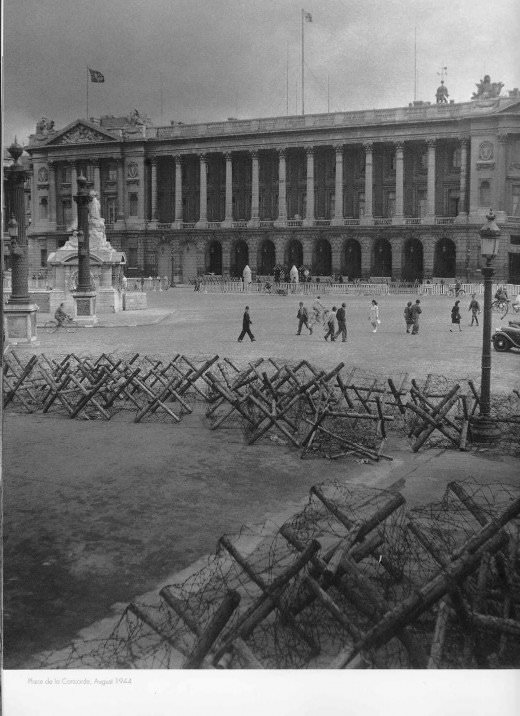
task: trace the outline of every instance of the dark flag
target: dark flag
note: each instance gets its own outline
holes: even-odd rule
[[[103,74],[101,72],[88,68],[88,70],[90,74],[90,81],[94,83],[104,83],[105,79]]]

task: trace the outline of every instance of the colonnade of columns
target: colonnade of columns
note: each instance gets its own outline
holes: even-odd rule
[[[345,144],[334,144],[335,162],[334,211],[330,219],[331,226],[339,226],[353,218],[344,216],[343,205]],[[364,213],[359,217],[359,224],[372,225],[374,218],[374,142],[363,143],[365,155],[364,198]],[[392,223],[403,223],[405,216],[405,182],[404,141],[398,141],[394,143],[395,159],[395,210]],[[427,139],[426,222],[433,222],[436,212],[436,155],[437,139]],[[278,217],[273,217],[274,226],[285,227],[288,219],[287,194],[287,146],[276,150],[278,154]],[[306,202],[305,215],[302,220],[302,226],[313,226],[315,222],[315,146],[309,146],[304,148],[306,153],[306,194],[313,199]],[[199,158],[199,216],[195,228],[206,228],[208,223],[207,153],[200,153]],[[247,226],[257,227],[260,221],[259,210],[259,154],[257,148],[249,151],[251,156],[251,216]],[[233,227],[233,164],[231,152],[225,152],[225,219],[220,223],[222,227]],[[462,138],[460,142],[461,151],[459,216],[467,217],[467,178],[468,139]],[[174,228],[182,228],[182,168],[183,155],[175,155],[175,215]],[[157,177],[155,159],[152,165],[152,220],[156,220],[157,195]]]

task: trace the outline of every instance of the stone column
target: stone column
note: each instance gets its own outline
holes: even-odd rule
[[[343,154],[344,148],[342,144],[334,145],[335,151],[335,206],[334,217],[331,217],[331,225],[342,226],[344,222],[343,209]]]
[[[182,191],[182,157],[176,154],[175,159],[175,227],[179,229],[182,228],[183,218]]]
[[[461,156],[459,202],[459,210],[457,219],[461,220],[465,222],[468,216],[467,211],[467,163],[469,138],[463,138],[460,140]]]
[[[372,268],[372,254],[373,242],[371,238],[367,237],[363,237],[360,239],[361,251],[361,273],[363,278],[370,276]]]
[[[199,154],[200,166],[200,186],[199,219],[196,224],[196,228],[207,228],[207,159],[205,154]]]
[[[56,163],[49,160],[48,165],[48,213],[49,229],[56,230]],[[33,217],[37,217],[34,213]],[[34,218],[33,221],[35,223]]]
[[[251,218],[248,224],[251,227],[258,227],[260,223],[259,214],[259,159],[258,150],[251,150],[252,168],[252,185]]]
[[[434,268],[435,246],[439,236],[431,235],[423,235],[421,239],[423,246],[423,271],[424,275],[429,277],[434,275]]]
[[[140,156],[135,159],[138,166],[138,182],[137,186],[138,196],[138,222],[144,225],[145,219],[145,173],[144,156]]]
[[[306,215],[303,222],[303,226],[313,226],[315,218],[315,211],[314,203],[315,205],[314,188],[314,147],[307,147],[305,148],[307,159],[307,171],[306,192],[307,196],[306,207]]]
[[[435,216],[435,190],[436,168],[436,139],[429,139],[427,142],[428,151],[427,174],[427,221],[432,222]]]
[[[396,184],[395,197],[396,195],[395,210],[395,214],[393,223],[403,224],[404,212],[404,142],[398,142],[395,146]]]
[[[403,249],[403,239],[399,238],[392,238],[391,242],[392,258],[392,278],[397,279],[401,279],[402,275]]]
[[[497,164],[495,173],[496,179],[494,182],[496,188],[495,203],[496,208],[495,213],[500,212],[504,212],[504,221],[507,215],[506,210],[506,199],[505,195],[506,183],[506,159],[507,143],[508,137],[506,133],[500,132],[497,138],[498,142],[497,147]]]
[[[365,150],[365,213],[363,217],[360,217],[360,224],[371,225],[373,222],[373,143],[369,142],[363,145]]]
[[[334,237],[330,239],[331,247],[331,254],[332,272],[334,276],[338,275],[342,273],[342,259],[341,261],[342,253],[342,244],[343,242],[342,237]]]
[[[222,224],[223,227],[232,227],[233,221],[233,198],[232,193],[233,185],[232,162],[232,152],[226,152],[225,155],[226,170],[225,183],[225,216],[224,221]]]
[[[257,237],[248,237],[247,241],[248,249],[248,264],[251,270],[253,277],[254,281],[258,272],[258,241]]]
[[[222,240],[222,276],[229,276],[230,272],[231,256],[231,244],[229,240]]]
[[[151,159],[151,221],[156,223],[158,219],[157,212],[157,168],[158,160],[156,156],[152,156]]]
[[[279,175],[278,179],[279,183],[278,206],[278,217],[275,222],[275,226],[283,227],[286,226],[287,222],[286,177],[286,149],[284,148],[279,150]]]
[[[313,264],[314,246],[315,243],[314,238],[309,237],[305,237],[302,242],[303,246],[303,265],[313,268]]]
[[[101,200],[101,191],[100,168],[100,161],[96,159],[97,160],[92,160],[93,170],[93,189],[97,192],[99,200]]]
[[[71,186],[72,220],[72,224],[77,227],[78,225],[78,218],[77,205],[73,198],[73,193],[76,189],[77,185],[77,179],[78,175],[76,163],[72,163],[71,168]]]
[[[125,200],[124,167],[124,160],[120,157],[117,161],[117,222],[124,222],[125,218]]]

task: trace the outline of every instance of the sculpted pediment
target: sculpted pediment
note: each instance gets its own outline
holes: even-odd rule
[[[113,134],[100,130],[94,126],[83,122],[79,122],[63,130],[55,136],[47,143],[52,146],[67,145],[73,145],[117,141],[118,137]]]

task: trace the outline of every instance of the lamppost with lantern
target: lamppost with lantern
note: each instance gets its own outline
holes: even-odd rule
[[[92,200],[87,184],[87,179],[81,174],[77,179],[77,193],[73,198],[77,205],[78,225],[78,282],[77,287],[73,294],[75,310],[75,320],[82,325],[91,326],[97,323],[96,308],[96,291],[93,290],[90,269],[89,226],[89,205]]]
[[[492,293],[492,278],[494,274],[494,268],[492,264],[498,252],[501,232],[496,222],[494,213],[491,208],[486,217],[487,222],[480,230],[481,254],[487,263],[480,269],[484,280],[484,307],[481,373],[480,407],[479,414],[471,419],[470,426],[472,440],[476,442],[492,442],[500,437],[500,431],[496,422],[491,419],[490,414],[491,353],[491,315]]]
[[[6,203],[10,218],[7,228],[10,242],[10,248],[12,271],[12,279],[11,292],[7,304],[4,308],[5,326],[5,337],[12,343],[32,343],[37,340],[36,317],[38,307],[30,301],[28,281],[28,252],[26,228],[25,185],[29,173],[23,166],[20,159],[24,149],[16,141],[7,149],[14,162],[5,172]]]

